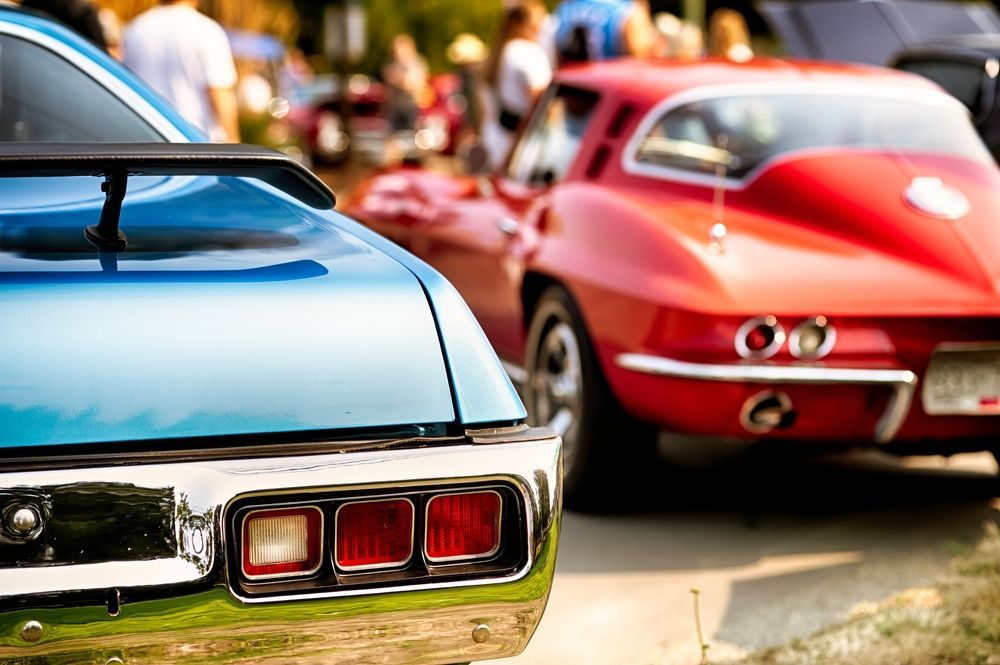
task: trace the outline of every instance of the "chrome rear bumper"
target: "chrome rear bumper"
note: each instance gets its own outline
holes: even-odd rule
[[[618,355],[615,359],[616,364],[623,368],[642,373],[688,379],[740,383],[781,384],[843,385],[882,385],[891,388],[893,392],[882,416],[876,425],[874,438],[877,443],[888,443],[895,437],[909,413],[917,383],[917,377],[912,371],[893,369],[840,368],[815,365],[778,365],[693,363],[660,356],[629,353]]]
[[[48,487],[106,483],[166,492],[174,498],[175,555],[144,560],[0,568],[0,661],[47,658],[77,662],[214,662],[280,659],[284,662],[342,662],[449,663],[512,656],[524,649],[544,611],[555,565],[561,495],[560,442],[552,434],[507,436],[503,431],[472,436],[460,445],[285,457],[167,463],[35,471],[0,474],[0,488],[7,497]],[[523,497],[528,558],[513,574],[495,578],[422,583],[375,590],[340,590],[314,595],[252,601],[240,598],[227,584],[224,518],[228,504],[246,495],[434,485],[468,481],[504,482]],[[41,625],[41,637],[31,642],[25,626],[34,621]],[[112,597],[123,599],[116,617],[108,603],[96,599]]]

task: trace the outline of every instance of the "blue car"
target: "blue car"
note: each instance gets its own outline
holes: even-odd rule
[[[525,410],[474,318],[453,288],[427,265],[333,210],[334,196],[315,176],[280,153],[254,147],[211,145],[129,72],[78,37],[42,17],[0,8],[0,662],[25,662],[312,662],[346,658],[352,662],[450,663],[510,656],[524,649],[543,613],[554,570],[561,496],[560,441],[551,431],[526,427]]]

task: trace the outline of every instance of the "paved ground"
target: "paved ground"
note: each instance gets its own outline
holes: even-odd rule
[[[656,471],[639,484],[644,488],[621,496],[610,512],[598,516],[566,513],[555,582],[546,615],[530,647],[510,664],[597,663],[610,665],[698,663],[690,588],[701,588],[701,619],[713,662],[806,635],[846,617],[856,604],[932,582],[944,569],[956,544],[972,542],[986,520],[1000,521],[1000,502],[992,499],[996,489],[996,464],[990,455],[965,455],[948,462],[939,458],[919,458],[905,463],[875,455],[857,455],[809,461],[776,461],[757,456],[742,457],[708,470]]]

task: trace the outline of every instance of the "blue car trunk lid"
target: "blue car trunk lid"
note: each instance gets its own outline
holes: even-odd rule
[[[456,415],[434,318],[418,280],[399,263],[351,235],[263,187],[234,178],[160,178],[140,186],[136,200],[126,200],[121,223],[131,239],[127,253],[97,255],[82,237],[83,224],[93,223],[100,203],[59,200],[57,179],[0,182],[3,189],[32,183],[37,193],[52,192],[56,202],[4,210],[0,222],[0,448],[380,427],[451,422]]]

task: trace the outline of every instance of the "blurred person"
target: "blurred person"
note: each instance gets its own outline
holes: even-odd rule
[[[476,135],[480,133],[484,117],[482,98],[482,67],[488,56],[488,50],[484,43],[476,36],[468,33],[462,33],[455,38],[448,47],[446,54],[448,60],[454,65],[461,84],[461,93],[466,103],[466,107],[463,116],[463,133]]]
[[[242,61],[237,64],[238,80],[236,88],[237,104],[238,108],[252,115],[258,116],[267,114],[271,100],[276,95],[271,83],[261,70],[261,65],[252,61]]]
[[[704,41],[704,33],[699,25],[689,22],[682,22],[673,54],[676,59],[689,61],[703,58],[705,54]]]
[[[653,56],[667,58],[674,57],[678,46],[683,23],[676,15],[666,12],[659,12],[653,18],[653,24],[655,31],[654,41],[651,50]]]
[[[227,34],[218,23],[198,11],[198,0],[163,0],[160,4],[139,15],[126,28],[123,40],[125,64],[174,105],[180,114],[204,131],[211,140],[221,142],[239,142],[239,126],[236,90],[237,74]]]
[[[413,37],[407,34],[399,34],[393,39],[389,59],[383,69],[383,77],[388,89],[387,109],[388,119],[393,131],[411,130],[415,129],[419,111],[418,98],[428,86],[429,70],[426,61],[418,51]]]
[[[553,77],[549,56],[537,41],[540,30],[547,17],[546,8],[537,0],[527,0],[506,10],[498,40],[493,49],[486,70],[486,81],[491,86],[493,102],[490,115],[483,127],[483,142],[495,167],[499,167],[506,159],[513,142],[514,134],[540,94],[545,90]]]
[[[713,12],[709,20],[708,35],[708,52],[710,56],[726,58],[735,62],[746,62],[753,58],[753,53],[750,43],[748,26],[742,14],[732,9],[722,8]]]
[[[104,32],[96,6],[89,0],[22,0],[21,6],[46,13],[86,38],[103,50],[108,51]]]
[[[648,0],[563,0],[557,8],[554,15],[556,21],[555,42],[559,63],[600,60],[622,57],[645,57],[651,54],[655,39],[655,31],[652,22]]]
[[[98,18],[102,29],[102,33],[106,44],[106,49],[109,54],[117,60],[121,61],[123,59],[122,36],[122,27],[120,19],[117,13],[112,9],[106,7],[100,9],[98,13]]]

